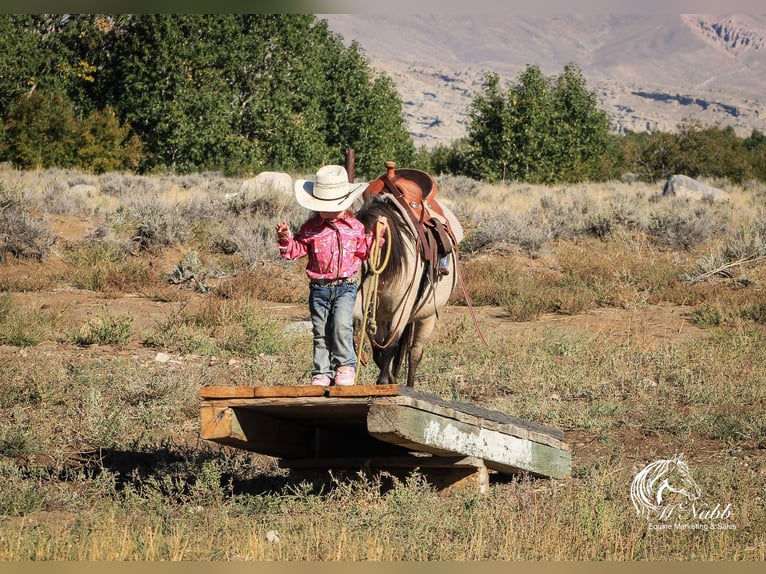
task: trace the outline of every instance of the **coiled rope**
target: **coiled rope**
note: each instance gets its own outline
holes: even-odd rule
[[[380,276],[387,267],[391,252],[391,242],[389,236],[385,242],[385,248],[381,248],[380,241],[384,234],[388,234],[389,229],[387,224],[378,220],[375,225],[375,232],[368,259],[368,271],[369,277],[365,282],[365,287],[362,305],[362,327],[357,351],[358,361],[358,366],[355,372],[355,384],[359,376],[363,362],[364,343],[367,334],[373,338],[377,330],[376,314],[377,310],[377,296]]]

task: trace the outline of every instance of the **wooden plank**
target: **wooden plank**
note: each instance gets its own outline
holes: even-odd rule
[[[306,385],[308,386],[255,386],[251,387],[247,386],[217,386],[201,387],[199,394],[200,398],[205,399],[255,398],[268,397],[311,397],[324,396],[326,391],[325,387]]]
[[[529,433],[539,433],[563,441],[565,436],[561,430],[518,418],[502,412],[460,402],[447,400],[434,394],[421,392],[402,386],[399,393],[402,396],[406,396],[433,406],[432,408],[439,406],[484,420],[525,429]]]
[[[255,398],[278,397],[290,398],[291,397],[322,397],[327,393],[324,387],[313,385],[305,385],[303,386],[293,386],[255,387]]]
[[[232,424],[231,418],[234,412],[226,407],[220,407],[203,405],[200,410],[200,437],[207,440],[214,440],[231,436]]]
[[[498,411],[490,411],[486,409],[478,410],[466,408],[471,406],[443,401],[432,401],[431,397],[419,398],[415,395],[408,396],[404,395],[391,400],[397,404],[411,406],[418,409],[469,424],[511,435],[524,440],[529,440],[557,448],[569,450],[568,446],[563,443],[563,434],[560,430],[516,419]],[[455,404],[459,408],[452,408]],[[486,418],[490,415],[494,418]],[[558,437],[562,437],[561,441]]]
[[[241,387],[219,386],[200,387],[199,394],[200,398],[204,399],[215,398],[254,398],[254,387]]]
[[[307,396],[305,397],[269,397],[249,398],[215,398],[205,399],[202,403],[212,405],[251,408],[256,410],[277,408],[292,411],[300,411],[308,409],[323,410],[338,410],[338,412],[357,406],[369,406],[371,397],[345,397]]]
[[[384,396],[396,396],[399,392],[399,386],[394,383],[389,385],[363,385],[341,386],[332,386],[328,388],[328,397],[361,397]]]
[[[506,473],[525,471],[539,476],[559,478],[569,476],[571,472],[571,454],[566,451],[428,412],[405,405],[375,402],[370,407],[367,423],[368,432],[378,439],[415,450],[441,455],[460,454],[483,459],[487,467]]]
[[[200,412],[200,435],[203,439],[276,457],[307,457],[315,454],[314,447],[315,434],[313,430],[293,422],[268,416],[251,411],[243,412],[233,408],[210,405],[203,405]]]
[[[424,468],[475,468],[485,466],[483,460],[475,457],[455,456],[426,456],[403,455],[399,456],[346,457],[295,459],[281,459],[278,463],[281,468],[314,468],[318,469],[345,468],[405,468],[409,469]]]

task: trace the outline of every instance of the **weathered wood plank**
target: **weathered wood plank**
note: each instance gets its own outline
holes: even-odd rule
[[[307,397],[268,397],[248,398],[212,398],[203,400],[203,404],[249,408],[260,410],[264,408],[285,408],[297,411],[314,408],[324,410],[331,410],[336,409],[339,414],[348,408],[360,405],[369,405],[371,399],[367,396],[357,397],[343,397],[309,396]]]
[[[323,387],[306,385],[306,386],[216,386],[202,387],[199,392],[200,398],[205,399],[253,398],[268,397],[311,397],[324,396],[326,389]]]
[[[465,408],[454,408],[446,402],[434,402],[429,399],[419,398],[415,395],[407,396],[400,395],[389,400],[400,405],[411,406],[418,409],[452,419],[514,436],[524,440],[529,440],[557,448],[568,450],[568,446],[557,437],[563,437],[563,433],[559,430],[532,423],[526,423],[520,419],[515,419],[497,411],[483,410],[494,414],[495,420],[479,415],[487,412],[472,414],[476,412]],[[514,420],[520,423],[510,422],[502,422]]]
[[[305,386],[293,386],[255,387],[254,398],[281,397],[287,398],[296,397],[324,397],[326,389],[324,387],[307,385]]]
[[[465,414],[488,421],[494,421],[501,424],[511,425],[519,428],[523,428],[532,433],[536,432],[563,441],[565,436],[561,430],[518,418],[502,412],[464,403],[448,400],[433,394],[416,391],[402,385],[399,390],[399,394],[434,406],[441,406]]]
[[[204,399],[227,398],[254,398],[254,387],[241,387],[219,386],[210,386],[208,387],[201,387],[199,391],[200,398]]]
[[[199,391],[203,406],[200,412],[201,438],[281,458],[336,457],[346,458],[402,455],[408,451],[418,451],[444,457],[473,457],[481,460],[490,469],[508,473],[523,471],[542,476],[559,477],[568,476],[571,470],[571,454],[561,431],[512,417],[504,413],[443,399],[437,396],[394,385],[358,385],[346,387],[281,386],[271,387],[205,387]]]
[[[378,439],[412,449],[439,455],[459,454],[481,458],[489,468],[508,473],[524,471],[540,476],[559,478],[569,476],[571,469],[571,454],[566,451],[421,410],[404,405],[378,403],[371,404],[367,421],[368,432]]]
[[[226,407],[220,407],[208,405],[203,405],[200,410],[200,437],[206,440],[214,440],[231,436],[232,430],[232,423],[231,418],[234,412]]]
[[[211,405],[202,405],[200,417],[200,435],[203,439],[276,457],[308,457],[314,454],[314,446],[315,434],[313,430],[288,420],[271,417],[251,411],[244,412],[234,408]]]
[[[484,466],[484,461],[478,457],[452,456],[424,456],[403,455],[399,456],[346,457],[295,459],[281,459],[277,464],[283,468],[317,468],[321,469],[328,468],[404,468],[408,469],[425,468],[473,468]]]
[[[394,384],[389,385],[363,385],[341,386],[332,386],[328,388],[328,397],[362,397],[385,396],[396,396],[399,392],[399,386]]]

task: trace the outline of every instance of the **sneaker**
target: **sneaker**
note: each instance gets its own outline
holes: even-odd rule
[[[335,377],[335,385],[342,386],[349,386],[354,385],[355,375],[355,367],[351,366],[341,366],[336,370]]]
[[[331,385],[331,380],[328,375],[322,374],[316,374],[318,375],[313,375],[311,381],[311,385],[327,387]]]

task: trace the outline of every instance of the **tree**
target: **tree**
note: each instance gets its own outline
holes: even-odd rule
[[[743,143],[748,153],[748,155],[753,172],[753,176],[763,181],[766,181],[766,136],[758,130],[753,129],[750,136],[745,139]]]
[[[743,141],[737,137],[732,127],[721,128],[717,126],[704,127],[698,122],[688,122],[679,126],[678,135],[679,147],[682,152],[679,158],[676,172],[685,174],[691,177],[705,176],[727,178],[739,184],[750,175],[751,171],[748,155]]]
[[[123,22],[115,40],[110,65],[103,75],[105,98],[125,121],[132,125],[146,145],[143,170],[162,169],[190,171],[199,166],[219,165],[226,153],[234,151],[228,137],[232,111],[227,101],[230,90],[209,51],[213,40],[221,40],[216,27],[221,21],[212,18],[207,20],[194,15],[142,14],[133,16]],[[220,53],[222,47],[218,46],[215,53]]]
[[[46,61],[39,36],[33,33],[25,24],[25,17],[17,15],[2,14],[0,18],[0,116],[5,117],[8,111],[20,95],[28,93],[34,89],[40,73],[40,63]]]
[[[752,156],[747,153],[747,143],[736,136],[733,128],[705,127],[694,121],[688,121],[678,126],[678,133],[656,132],[636,134],[628,132],[621,143],[627,168],[634,172],[643,180],[652,182],[666,179],[675,174],[682,174],[694,178],[702,176],[727,178],[739,183],[756,173],[757,163],[752,162]]]
[[[36,90],[30,94],[20,96],[12,105],[7,115],[5,126],[6,147],[5,152],[6,158],[22,169],[35,169],[53,167],[73,167],[76,163],[76,155],[79,126],[74,116],[74,108],[72,102],[65,96],[58,94],[50,94]]]
[[[374,155],[397,156],[400,161],[408,161],[415,148],[403,127],[401,103],[389,78],[374,74],[356,44],[346,49],[340,37],[331,33],[326,23],[309,14],[243,14],[239,15],[139,15],[126,20],[115,44],[108,82],[113,87],[108,99],[146,142],[144,169],[168,168],[181,171],[226,166],[255,169],[265,167],[313,172],[320,163],[342,162],[344,150],[353,146],[358,152],[360,174],[368,174],[378,162]]]
[[[586,89],[584,78],[577,67],[570,63],[559,77],[551,79],[545,77],[538,66],[528,66],[519,76],[516,84],[504,90],[500,88],[498,74],[487,74],[483,91],[475,96],[469,108],[468,138],[471,146],[470,154],[471,176],[489,180],[503,180],[510,179],[544,183],[559,181],[577,181],[597,176],[603,167],[600,159],[610,144],[608,115],[598,108],[596,96]]]
[[[109,106],[105,110],[92,112],[84,122],[80,131],[80,139],[77,151],[78,166],[84,170],[99,173],[114,171],[135,169],[140,162],[142,144],[137,135],[132,133],[129,124],[120,124],[113,110]]]
[[[499,75],[495,73],[487,73],[483,91],[476,95],[469,106],[468,138],[469,142],[468,162],[472,177],[492,181],[503,180],[515,177],[514,143],[511,138],[512,133],[510,112],[513,104],[506,103],[506,98],[499,86]],[[512,174],[510,165],[514,166]]]
[[[391,79],[373,71],[357,43],[346,48],[341,37],[330,32],[326,22],[310,14],[208,14],[66,15],[61,14],[0,16],[0,101],[4,118],[11,104],[22,94],[38,91],[67,97],[75,121],[103,122],[107,108],[113,110],[118,126],[130,126],[143,144],[139,171],[170,171],[221,170],[232,174],[268,168],[312,172],[322,163],[341,163],[347,147],[357,150],[358,172],[364,176],[380,173],[387,158],[407,165],[413,158],[414,146],[404,127],[402,104]],[[89,142],[80,161],[93,162],[96,142]],[[4,149],[7,153],[14,133],[6,131]],[[104,143],[114,150],[114,140]],[[112,130],[102,125],[104,135]],[[92,124],[90,134],[99,132]]]
[[[608,114],[600,108],[595,94],[587,89],[585,79],[578,67],[571,63],[564,67],[563,73],[557,77],[551,94],[554,120],[556,155],[556,170],[565,181],[579,181],[587,179],[597,179],[602,176],[604,167],[600,161],[610,148],[609,121]]]

